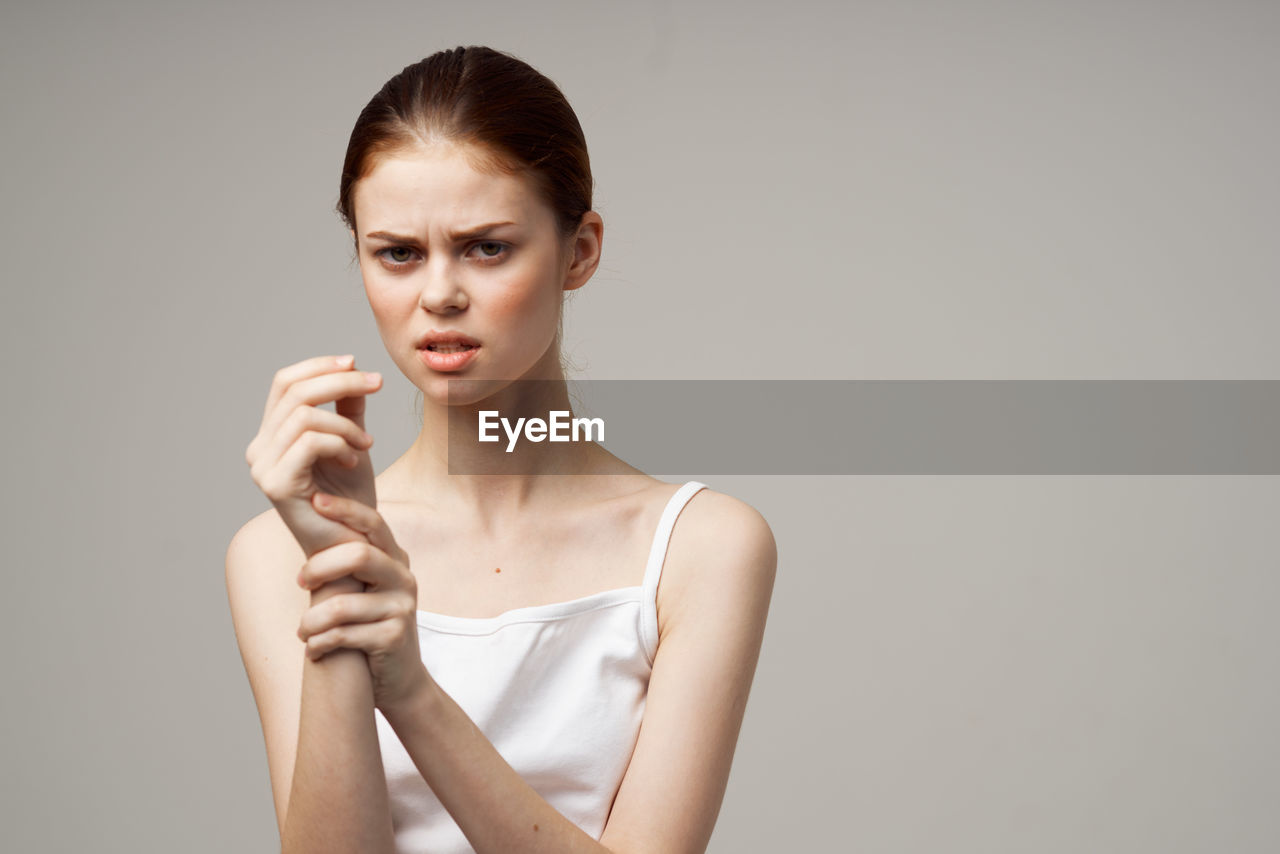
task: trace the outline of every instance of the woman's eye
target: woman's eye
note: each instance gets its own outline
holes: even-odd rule
[[[390,262],[389,266],[402,266],[408,263],[413,251],[407,247],[397,246],[379,250],[374,254],[382,259]],[[394,253],[404,253],[407,257],[395,257]]]
[[[484,241],[476,244],[481,256],[487,259],[492,259],[500,257],[505,250],[505,245],[499,242],[493,241]]]

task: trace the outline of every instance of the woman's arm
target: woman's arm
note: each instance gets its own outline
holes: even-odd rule
[[[461,707],[432,679],[413,700],[400,709],[384,710],[384,715],[426,781],[478,854],[600,854],[608,850],[553,807],[515,771]]]
[[[670,586],[663,598],[672,612],[664,614],[640,737],[600,841],[595,840],[550,805],[511,767],[460,706],[432,680],[402,707],[382,711],[424,778],[479,854],[645,854],[700,854],[705,851],[721,805],[761,643],[776,570],[776,548],[770,527],[754,508],[729,496],[705,490],[705,498],[691,502],[674,531],[667,564],[677,560],[690,571],[663,573]]]
[[[226,583],[237,639],[262,721],[282,852],[389,852],[394,848],[386,782],[377,740],[370,676],[364,653],[358,650],[339,649],[317,661],[307,660],[297,632],[300,615],[312,604],[341,592],[338,585],[364,586],[352,579],[343,579],[309,593],[297,587],[296,576],[307,557],[274,509],[251,520],[233,537],[226,556]]]
[[[313,854],[359,852],[371,854],[394,853],[394,835],[390,817],[389,798],[376,729],[371,679],[365,655],[361,650],[340,649],[314,662],[304,656],[298,741],[285,831],[282,835],[282,854]],[[311,593],[310,604],[315,605],[339,593],[363,590],[363,584],[342,578]]]
[[[305,608],[288,607],[293,594],[284,594],[310,556],[340,543],[364,539],[363,535],[318,515],[311,502],[318,488],[376,506],[375,478],[368,450],[373,440],[364,430],[365,397],[380,388],[381,376],[355,370],[353,355],[311,357],[279,369],[273,377],[260,427],[244,453],[253,478],[275,507],[239,531],[228,548],[226,568],[228,591],[241,649],[263,721],[283,852],[392,852],[394,840],[373,711],[372,683],[365,654],[345,649],[327,661],[306,661],[296,622]],[[308,605],[363,586],[357,579],[345,579],[311,594]],[[332,413],[322,407],[332,401]]]

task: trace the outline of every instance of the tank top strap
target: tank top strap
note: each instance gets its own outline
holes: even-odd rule
[[[707,486],[697,481],[687,481],[669,499],[659,520],[650,550],[642,584],[641,637],[648,663],[652,666],[658,645],[658,633],[656,595],[663,566],[673,527],[680,512],[694,494]]]

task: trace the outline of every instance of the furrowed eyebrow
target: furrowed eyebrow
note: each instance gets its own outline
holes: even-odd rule
[[[509,225],[516,225],[516,223],[508,221],[485,224],[460,231],[450,232],[449,236],[452,240],[457,241],[479,237],[499,227]],[[395,242],[417,245],[419,241],[415,236],[398,235],[394,233],[385,231],[377,231],[366,234],[367,239],[380,239]]]

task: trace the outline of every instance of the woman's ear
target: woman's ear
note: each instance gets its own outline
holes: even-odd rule
[[[594,211],[587,211],[583,216],[580,226],[570,245],[571,256],[564,285],[564,290],[574,290],[584,285],[594,273],[600,261],[603,238],[603,221],[599,214]]]

